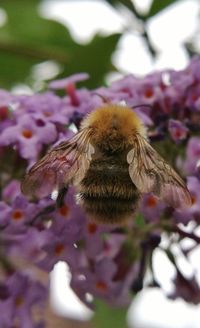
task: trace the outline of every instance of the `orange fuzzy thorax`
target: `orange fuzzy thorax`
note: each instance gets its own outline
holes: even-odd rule
[[[141,121],[134,111],[127,106],[111,104],[106,105],[98,108],[92,112],[84,119],[82,123],[81,128],[85,128],[90,127],[94,130],[94,142],[100,142],[101,137],[108,138],[113,138],[117,137],[127,141],[130,137],[131,139],[135,133],[139,133],[144,137],[146,137],[145,129]]]

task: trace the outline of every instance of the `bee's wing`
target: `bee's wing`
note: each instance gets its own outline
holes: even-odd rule
[[[94,153],[94,147],[90,143],[91,130],[88,128],[82,130],[68,141],[62,142],[57,146],[50,150],[43,158],[33,165],[33,166],[27,174],[22,182],[21,189],[24,194],[39,197],[44,197],[48,195],[56,188],[60,188],[69,184],[70,183],[76,184],[82,180],[90,164],[92,154]]]
[[[183,180],[165,160],[153,149],[145,138],[138,134],[132,141],[133,147],[127,154],[127,160],[129,164],[129,172],[131,179],[140,192],[145,193],[152,192],[170,205],[174,207],[182,207],[191,205],[191,197],[189,192]]]

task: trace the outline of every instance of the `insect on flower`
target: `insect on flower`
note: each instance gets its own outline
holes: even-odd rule
[[[91,112],[82,122],[80,131],[68,141],[62,142],[57,146],[52,149],[30,169],[22,183],[22,190],[25,195],[33,195],[37,197],[43,197],[49,195],[56,187],[59,191],[71,184],[75,186],[77,191],[77,198],[79,202],[83,207],[90,218],[102,223],[122,223],[131,217],[136,209],[141,194],[151,192],[170,205],[176,207],[189,206],[191,203],[191,198],[188,190],[183,180],[174,170],[149,144],[144,126],[134,111],[126,106],[111,104],[107,104]]]

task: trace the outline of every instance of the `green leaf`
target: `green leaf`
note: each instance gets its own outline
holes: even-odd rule
[[[26,79],[28,75],[33,64],[37,63],[36,61],[32,60],[24,60],[24,56],[16,56],[12,54],[8,53],[5,53],[1,51],[0,54],[0,63],[1,67],[0,80],[0,88],[4,87],[8,89],[13,85],[17,83],[26,83]]]
[[[147,15],[146,14],[146,18],[152,17],[153,16],[157,14],[161,11],[165,9],[169,6],[181,0],[154,0],[151,5],[150,9]]]
[[[116,5],[122,4],[130,10],[132,11],[134,7],[134,6],[131,0],[106,0],[109,4],[113,6],[118,6]]]
[[[110,306],[106,303],[100,300],[96,300],[95,303],[95,314],[93,318],[93,323],[95,328],[105,328],[109,327],[118,328],[126,328],[127,326],[126,319],[127,309],[125,308],[115,308]]]
[[[0,28],[0,61],[1,65],[0,84],[7,88],[18,82],[27,82],[27,77],[29,76],[32,66],[43,61],[51,59],[55,60],[65,66],[69,61],[67,53],[68,48],[73,47],[74,43],[67,29],[61,24],[54,21],[41,18],[38,14],[37,9],[37,5],[38,1],[30,1],[20,0],[18,1],[2,1],[1,5],[6,11],[8,18],[8,20],[5,25]]]
[[[101,85],[104,81],[105,74],[109,71],[114,69],[111,60],[111,56],[114,50],[121,35],[119,34],[113,34],[108,36],[104,36],[96,35],[91,41],[91,42],[86,45],[78,45],[74,46],[73,53],[73,60],[70,61],[70,65],[66,66],[61,76],[65,76],[69,74],[72,74],[76,72],[83,71],[89,73],[90,79],[83,84],[88,87],[95,87]]]
[[[81,45],[76,43],[71,36],[67,28],[60,23],[53,20],[43,18],[39,16],[37,7],[39,0],[32,1],[22,0],[14,1],[1,0],[1,6],[7,11],[8,20],[5,25],[0,28],[0,60],[1,64],[0,85],[7,88],[19,82],[23,82],[27,83],[31,81],[29,78],[32,66],[47,60],[53,60],[57,62],[61,65],[62,71],[56,78],[61,78],[74,73],[86,71],[92,76],[87,85],[93,87],[99,85],[103,80],[106,73],[111,69],[113,70],[111,60],[111,56],[119,39],[120,34],[111,35],[106,37],[98,35],[86,45]]]
[[[134,4],[131,0],[106,0],[109,4],[115,7],[116,7],[122,4],[123,5],[133,13],[137,18],[142,19],[146,16],[143,15],[139,12],[137,10]]]

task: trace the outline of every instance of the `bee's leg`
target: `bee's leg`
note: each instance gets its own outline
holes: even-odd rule
[[[59,208],[63,206],[64,204],[64,198],[68,190],[68,186],[63,186],[59,191],[58,196],[56,200],[56,206],[55,204],[51,205],[48,206],[43,209],[36,215],[30,220],[29,225],[34,225],[36,221],[44,215],[46,215],[52,213],[57,208]]]
[[[68,185],[63,187],[62,187],[59,191],[56,201],[56,207],[59,208],[63,206],[64,204],[64,200],[65,196],[67,193],[68,189]]]
[[[35,224],[38,219],[42,220],[42,217],[51,213],[55,211],[55,205],[50,205],[48,206],[43,209],[28,222],[28,226],[29,224],[30,226]]]

